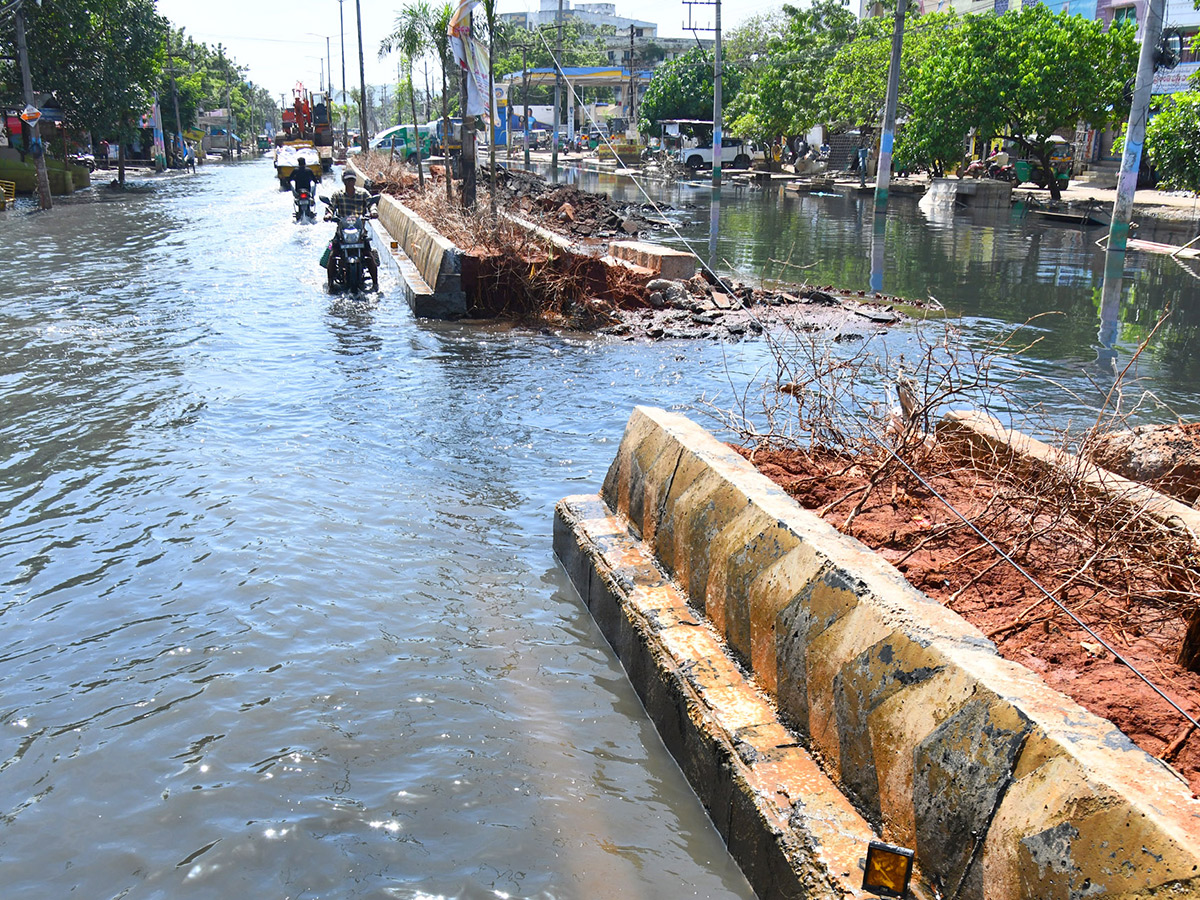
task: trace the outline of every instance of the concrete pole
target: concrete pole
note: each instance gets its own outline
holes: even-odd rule
[[[360,79],[360,144],[365,155],[369,141],[367,109],[367,95],[365,81],[365,67],[362,37],[361,0],[355,0],[357,21]]]
[[[562,52],[562,24],[563,0],[559,0],[556,15],[556,44],[555,65],[556,73],[553,106],[554,127],[552,142],[552,178],[557,181],[558,159],[558,147],[560,135],[562,78],[561,58]]]
[[[1126,250],[1151,96],[1156,52],[1159,42],[1166,0],[1150,0],[1144,25],[1135,84],[1115,202],[1113,207],[1107,251],[1122,252]]]
[[[885,213],[887,207],[898,100],[898,92],[904,24],[908,0],[897,0],[884,114],[884,125],[880,140],[875,197],[875,210],[877,214]]]
[[[716,0],[715,5],[714,83],[713,123],[713,160],[712,183],[713,188],[719,191],[721,183],[723,126],[722,117],[722,61],[721,0]]]
[[[339,18],[341,38],[341,59],[342,81],[342,89],[343,105],[347,97],[345,67],[344,30],[343,0],[338,0],[339,4]],[[348,117],[343,113],[343,148],[346,149],[348,145]]]
[[[524,121],[523,130],[524,164],[526,170],[530,169],[530,150],[529,146],[530,134],[529,117],[530,113],[528,99],[529,86],[527,60],[527,47],[522,46],[523,74],[523,105]]]
[[[44,211],[53,207],[44,152],[39,134],[39,123],[35,122],[29,125],[31,136],[31,149],[35,157],[40,205]],[[27,106],[36,107],[32,86],[28,55],[23,8],[18,4],[15,14],[17,45],[25,101]]]

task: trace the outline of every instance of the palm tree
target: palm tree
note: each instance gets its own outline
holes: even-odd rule
[[[429,44],[437,54],[441,68],[442,86],[443,152],[445,156],[446,172],[445,178],[447,201],[452,203],[452,189],[449,160],[449,143],[450,127],[448,89],[448,74],[451,56],[449,26],[454,10],[452,4],[448,1],[432,9],[429,21]]]
[[[428,47],[429,24],[432,14],[427,0],[415,0],[402,8],[395,21],[395,30],[381,41],[379,55],[383,57],[394,50],[399,50],[407,70],[407,84],[415,136],[418,174],[420,189],[424,191],[425,183],[421,159],[421,136],[418,123],[413,82],[415,61]]]

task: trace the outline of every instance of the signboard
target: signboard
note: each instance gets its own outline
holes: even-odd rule
[[[35,126],[41,118],[41,112],[31,105],[27,105],[20,114],[20,118],[25,122],[31,126]]]
[[[1173,69],[1167,70],[1160,70],[1154,74],[1152,94],[1166,94],[1190,90],[1189,78],[1200,70],[1200,62],[1190,62],[1188,63],[1181,63]]]

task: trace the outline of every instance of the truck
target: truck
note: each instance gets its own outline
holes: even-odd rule
[[[276,136],[277,147],[298,142],[310,142],[319,158],[322,171],[329,171],[333,164],[334,130],[332,124],[331,108],[328,94],[307,92],[302,83],[297,82],[293,92],[292,104],[281,109],[282,129]]]

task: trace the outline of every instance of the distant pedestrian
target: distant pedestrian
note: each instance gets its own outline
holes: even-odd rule
[[[110,153],[109,152],[110,146],[108,141],[105,140],[100,143],[102,166],[107,169],[109,166]]]
[[[865,144],[861,144],[858,149],[857,153],[858,157],[858,167],[860,183],[860,187],[865,187],[868,162],[869,150]]]

